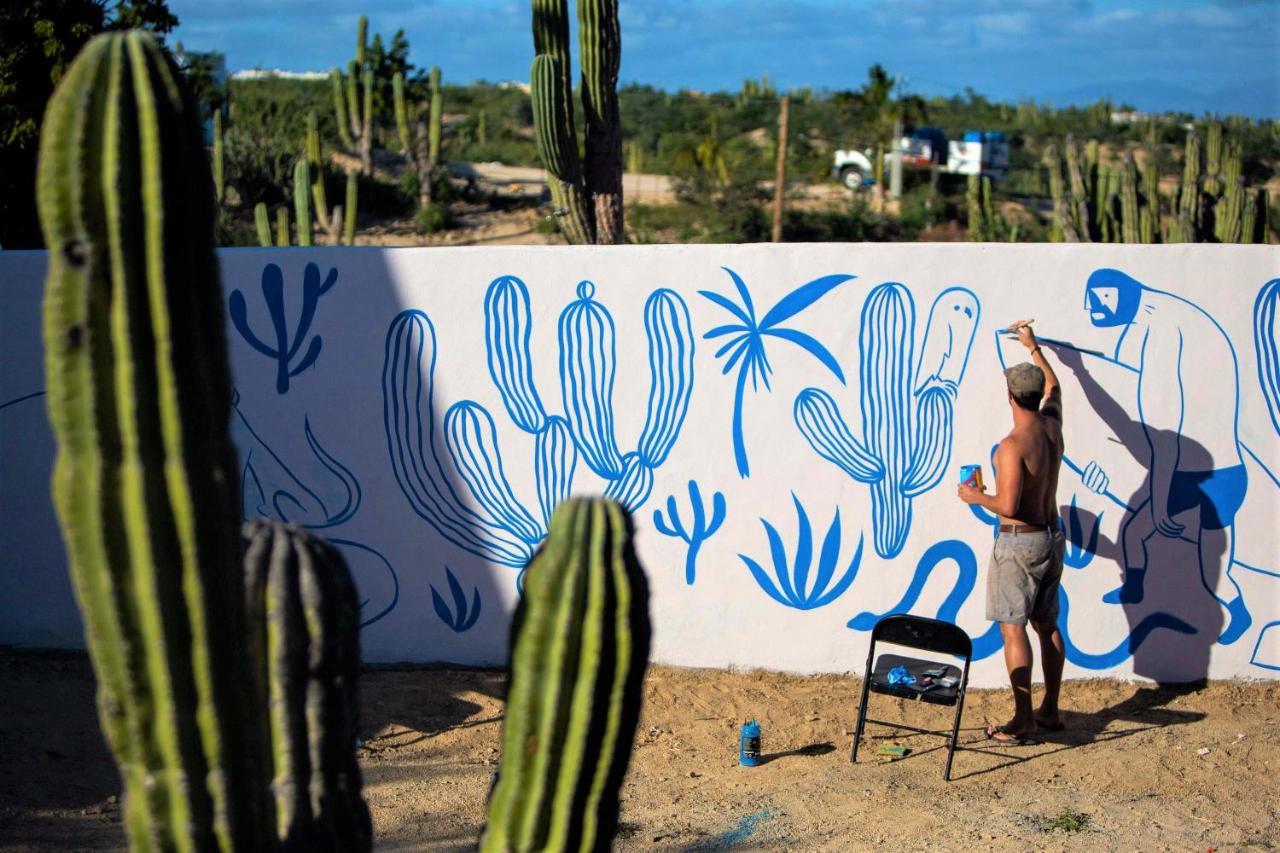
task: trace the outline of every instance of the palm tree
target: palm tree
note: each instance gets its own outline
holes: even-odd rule
[[[763,385],[766,392],[771,390],[769,377],[772,371],[765,348],[766,338],[771,337],[788,341],[807,351],[832,372],[843,385],[845,380],[839,364],[828,350],[810,335],[779,325],[811,305],[839,284],[855,278],[846,274],[828,275],[804,284],[784,296],[757,321],[753,301],[742,278],[733,270],[723,267],[731,278],[741,298],[741,305],[729,298],[713,291],[698,291],[701,295],[727,311],[738,321],[713,328],[704,334],[705,339],[733,336],[715,354],[715,358],[727,358],[721,373],[726,375],[737,367],[738,373],[732,422],[732,437],[735,460],[740,477],[748,477],[750,472],[743,434],[743,403],[748,377],[755,392]]]

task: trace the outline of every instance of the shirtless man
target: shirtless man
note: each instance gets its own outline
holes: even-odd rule
[[[987,727],[987,737],[1005,743],[1032,743],[1039,729],[1057,730],[1063,727],[1058,705],[1064,658],[1063,638],[1057,626],[1059,585],[1063,566],[1063,538],[1057,524],[1058,509],[1056,490],[1063,451],[1061,390],[1057,379],[1028,325],[1017,329],[1017,338],[1030,352],[1033,362],[1016,364],[1004,370],[1014,429],[1001,441],[995,454],[996,491],[993,495],[965,483],[959,486],[959,498],[969,504],[976,504],[999,516],[1000,527],[990,562],[987,585],[987,618],[1000,623],[1005,659],[1014,697],[1014,715],[1005,725]],[[1025,627],[1029,621],[1039,635],[1045,694],[1039,708],[1033,711],[1031,696],[1032,650]]]

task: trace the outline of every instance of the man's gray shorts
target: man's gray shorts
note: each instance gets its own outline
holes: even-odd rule
[[[1000,533],[995,541],[988,571],[986,599],[986,618],[992,621],[1025,625],[1029,621],[1054,623],[1059,615],[1058,594],[1063,566],[1064,538],[1060,531],[1048,532],[1018,533]]]

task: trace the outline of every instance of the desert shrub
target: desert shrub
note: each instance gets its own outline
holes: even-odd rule
[[[436,202],[419,209],[415,216],[415,222],[420,231],[424,234],[432,234],[447,229],[451,224],[451,217],[447,205]]]

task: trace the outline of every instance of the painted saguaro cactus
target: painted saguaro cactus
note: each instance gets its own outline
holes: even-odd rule
[[[938,485],[949,463],[953,433],[954,406],[981,311],[976,295],[960,286],[946,289],[933,302],[919,356],[915,348],[916,311],[910,291],[900,283],[885,283],[874,288],[863,305],[859,336],[862,439],[855,437],[831,395],[818,388],[807,388],[798,395],[794,408],[794,422],[816,452],[858,481],[870,485],[875,551],[884,559],[897,555],[903,547],[911,525],[912,499]]]
[[[372,831],[370,812],[361,794],[361,775],[356,756],[360,610],[355,585],[345,561],[336,549],[298,526],[263,520],[244,524],[244,572],[252,658],[270,734],[270,790],[274,801],[275,833],[281,850],[367,851],[371,849]]]
[[[648,583],[632,547],[630,519],[618,504],[605,500],[567,500],[555,512],[546,544],[529,567],[524,594],[513,622],[511,674],[503,732],[502,766],[489,802],[487,824],[480,846],[481,851],[608,850],[618,824],[620,789],[627,769],[640,710],[651,635]]]
[[[265,740],[245,651],[246,619],[241,576],[237,463],[229,429],[232,393],[218,266],[213,244],[214,192],[195,103],[184,89],[176,66],[149,34],[136,31],[101,35],[90,42],[71,65],[48,106],[41,142],[37,197],[49,256],[44,323],[49,414],[59,446],[52,489],[99,690],[99,718],[126,785],[122,820],[134,849],[268,850],[272,836],[262,760]]]
[[[559,321],[559,364],[564,415],[549,414],[534,381],[531,344],[532,317],[527,286],[515,276],[503,276],[490,283],[485,300],[485,338],[489,371],[512,424],[535,439],[533,464],[537,488],[537,508],[529,510],[510,486],[493,416],[478,401],[462,400],[448,407],[443,418],[443,448],[438,444],[432,420],[436,345],[435,329],[426,313],[412,309],[399,314],[388,331],[383,377],[385,417],[390,455],[399,485],[415,511],[455,545],[499,563],[522,569],[545,536],[553,508],[570,493],[579,458],[606,483],[605,494],[631,511],[645,503],[653,486],[653,471],[665,462],[684,422],[692,390],[694,341],[687,306],[672,289],[656,289],[645,303],[644,318],[651,378],[645,419],[635,450],[622,452],[616,435],[613,398],[616,360],[615,326],[611,315],[595,298],[595,286],[586,280],[577,286],[577,298],[562,311]],[[458,499],[449,482],[460,479],[473,499],[474,509]]]

